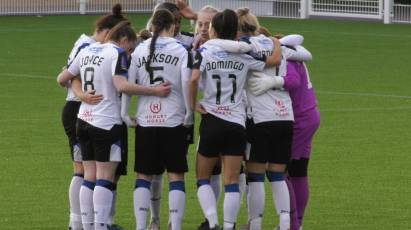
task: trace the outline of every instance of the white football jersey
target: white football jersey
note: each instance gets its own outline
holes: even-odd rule
[[[116,89],[113,82],[113,76],[120,75],[128,77],[128,61],[126,52],[121,48],[112,43],[95,43],[83,49],[77,56],[68,69],[71,74],[75,76],[80,75],[81,77],[83,91],[95,90],[97,94],[102,94],[104,98],[98,105],[91,105],[86,103],[82,103],[79,110],[78,118],[92,125],[109,131],[115,124],[121,124],[120,105],[121,105],[120,94]]]
[[[245,127],[246,110],[243,99],[243,90],[249,70],[253,70],[262,71],[265,66],[265,62],[259,61],[246,54],[234,53],[230,53],[217,46],[207,44],[207,42],[201,46],[201,47],[197,53],[193,64],[193,68],[199,68],[202,73],[203,87],[204,94],[201,102],[200,102],[207,112],[226,121],[237,123]]]
[[[192,46],[194,42],[194,35],[190,33],[186,32],[179,32],[174,38],[181,42],[185,48],[191,50]]]
[[[191,70],[192,58],[188,51],[180,42],[173,38],[169,37],[160,37],[156,40],[155,51],[150,66],[150,71],[147,71],[145,66],[148,59],[151,38],[145,41],[138,46],[133,53],[129,72],[130,78],[135,76],[137,83],[143,86],[148,86],[153,87],[162,83],[167,82],[171,83],[171,92],[167,97],[149,96],[141,95],[138,100],[137,113],[137,123],[144,127],[175,127],[184,123],[185,116],[187,111],[187,105],[184,99],[185,97],[188,104],[188,96],[183,94],[183,90],[188,90],[188,83],[191,76]]]
[[[67,64],[67,68],[69,67],[74,60],[76,56],[80,53],[80,51],[91,44],[96,42],[93,38],[84,34],[82,34],[77,40],[75,43],[73,48],[72,49],[68,58]],[[75,95],[71,88],[71,86],[70,86],[68,87],[67,88],[67,94],[66,101],[79,101],[79,100]]]
[[[254,122],[257,123],[280,120],[294,120],[292,106],[292,102],[288,91],[275,89],[269,90],[264,94],[257,96],[247,90],[247,101],[248,99],[247,110],[248,116],[253,118]],[[274,47],[272,40],[262,35],[257,35],[259,36],[247,37],[243,39],[251,43],[253,48],[252,52],[261,58],[263,58],[271,55]],[[279,67],[273,67],[265,68],[263,72],[271,76],[280,76],[284,77],[287,73],[287,63],[283,54],[283,58]]]

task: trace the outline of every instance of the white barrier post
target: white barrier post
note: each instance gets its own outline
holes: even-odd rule
[[[80,14],[84,15],[85,13],[86,15],[86,10],[87,0],[79,0],[79,8]]]
[[[392,0],[384,0],[384,24],[390,24],[392,20],[391,21],[392,17],[391,18],[392,10]]]
[[[301,0],[300,3],[300,18],[303,19],[307,19],[309,14],[308,13],[308,8],[309,0]]]

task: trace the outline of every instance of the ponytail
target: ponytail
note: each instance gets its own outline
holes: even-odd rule
[[[168,10],[162,9],[158,9],[154,14],[151,21],[153,34],[152,39],[150,43],[149,50],[149,54],[148,59],[145,65],[146,71],[149,72],[152,60],[155,50],[155,45],[160,33],[164,30],[169,30],[174,23],[174,17],[172,13]]]

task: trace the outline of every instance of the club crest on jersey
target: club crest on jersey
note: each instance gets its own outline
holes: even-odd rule
[[[89,50],[91,53],[96,54],[101,52],[103,48],[104,47],[90,47]]]
[[[269,39],[262,39],[257,41],[259,42],[257,43],[260,43],[262,45],[272,45],[272,41]]]
[[[156,43],[155,45],[155,49],[160,50],[158,49],[162,49],[167,45],[163,43]]]
[[[212,54],[218,57],[221,58],[225,59],[223,58],[228,58],[228,53],[225,51],[216,51],[218,52],[215,52]]]
[[[161,103],[150,103],[150,111],[153,113],[159,113],[161,110]]]

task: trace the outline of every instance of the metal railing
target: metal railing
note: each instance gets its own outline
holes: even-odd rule
[[[343,17],[365,18],[376,20],[382,20],[386,23],[411,23],[411,5],[407,5],[399,3],[394,3],[394,0],[187,0],[193,9],[198,10],[205,5],[212,5],[220,9],[246,7],[250,8],[252,12],[258,16],[263,16],[289,18],[308,18],[312,16]],[[123,7],[123,12],[151,12],[156,2],[161,1],[174,1],[172,0],[0,0],[0,15],[37,15],[60,14],[73,14],[110,13],[112,6],[116,3],[121,3]]]
[[[111,12],[111,9],[114,4],[118,3],[122,4],[123,10],[125,12],[151,12],[155,4],[153,0],[0,0],[0,15],[41,15],[64,14],[106,13]]]
[[[322,16],[347,17],[361,18],[378,19],[382,19],[383,15],[383,0],[310,0],[309,9],[309,15]]]
[[[399,23],[411,23],[411,5],[398,4],[394,4],[393,6],[392,13],[392,22]]]

